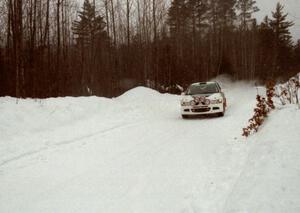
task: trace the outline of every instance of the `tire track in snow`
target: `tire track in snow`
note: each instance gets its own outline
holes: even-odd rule
[[[10,158],[5,159],[0,162],[0,167],[4,166],[8,164],[30,156],[38,154],[44,151],[47,151],[58,147],[75,143],[82,140],[92,138],[92,137],[107,133],[113,131],[123,128],[127,128],[130,127],[135,126],[143,122],[136,122],[136,123],[124,125],[124,124],[115,125],[115,126],[99,131],[98,131],[88,134],[78,137],[76,137],[72,139],[61,141],[56,143],[52,146],[43,147],[36,150],[29,151]]]
[[[159,142],[156,142],[146,147],[144,141],[136,145],[134,150],[130,149],[116,155],[109,158],[104,162],[98,164],[97,167],[101,167],[109,162],[120,162],[121,167],[129,167],[134,162],[138,161],[139,156],[143,156],[144,160],[146,157],[149,167],[145,167],[146,171],[146,174],[142,174],[139,178],[139,181],[135,185],[119,195],[116,198],[123,200],[132,195],[138,193],[140,189],[146,187],[144,180],[155,168],[154,165],[158,164],[156,157],[158,154],[167,150],[170,148],[170,144],[174,144],[172,138],[184,137],[184,131],[182,130],[179,136],[172,134],[174,133],[173,128],[177,125],[169,126],[169,131],[164,131],[162,132],[158,131],[161,133]],[[89,173],[91,173],[90,169],[87,169],[80,174],[70,178],[60,183],[54,187],[51,191],[55,191],[55,190],[59,189],[67,183],[73,182],[75,186],[77,180],[81,178],[87,177]],[[147,120],[149,126],[151,126],[156,120]],[[166,124],[170,124],[167,121]],[[133,125],[129,126],[130,127],[135,126]],[[145,123],[143,122],[137,122],[140,123]],[[121,128],[115,129],[120,130]]]

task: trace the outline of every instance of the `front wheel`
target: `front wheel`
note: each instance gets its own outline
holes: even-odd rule
[[[183,120],[184,119],[188,119],[190,117],[187,115],[182,115]]]
[[[216,115],[219,117],[224,117],[225,113],[224,111],[219,113]]]

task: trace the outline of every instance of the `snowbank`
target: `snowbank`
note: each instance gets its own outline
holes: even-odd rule
[[[224,118],[204,118],[188,120],[182,120],[180,114],[179,96],[159,93],[147,88],[139,87],[129,91],[119,97],[112,99],[94,97],[62,98],[39,100],[25,99],[16,103],[15,99],[7,97],[0,98],[0,212],[25,213],[70,212],[145,213],[208,212],[212,213],[235,212],[300,212],[300,161],[299,157],[300,147],[299,143],[300,111],[293,106],[280,107],[273,112],[258,134],[246,139],[241,136],[241,130],[251,115],[255,104],[256,88],[251,84],[227,82],[219,79],[225,88],[229,106]]]

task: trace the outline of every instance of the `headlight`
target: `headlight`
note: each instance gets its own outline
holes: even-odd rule
[[[182,101],[181,102],[181,106],[190,106],[190,102]]]
[[[213,104],[219,104],[223,103],[223,99],[215,99],[217,100],[212,100],[210,101],[212,105]]]

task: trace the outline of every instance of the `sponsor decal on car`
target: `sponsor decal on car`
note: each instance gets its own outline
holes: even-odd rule
[[[202,105],[208,105],[210,104],[210,100],[205,98],[204,96],[193,96],[193,99],[195,100],[191,101],[191,105],[193,106],[197,105],[195,106]]]

